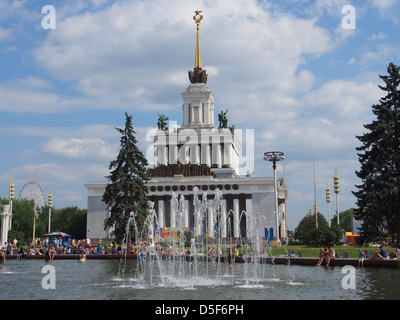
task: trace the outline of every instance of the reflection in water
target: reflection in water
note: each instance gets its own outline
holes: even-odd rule
[[[1,300],[20,299],[124,299],[178,300],[183,299],[207,300],[216,299],[242,299],[261,300],[284,299],[400,299],[400,269],[356,268],[356,290],[342,288],[342,280],[345,275],[341,273],[342,267],[329,267],[270,265],[256,265],[257,272],[247,269],[244,264],[218,264],[198,262],[198,274],[187,277],[172,276],[167,273],[162,276],[155,267],[150,275],[150,270],[146,270],[146,261],[127,260],[123,273],[120,273],[122,260],[89,260],[84,264],[71,260],[56,260],[50,262],[56,269],[56,290],[44,290],[40,284],[45,274],[41,273],[42,267],[49,263],[43,260],[7,260],[6,264],[0,265],[0,279],[3,289],[0,294]],[[189,262],[185,267],[185,274],[191,274],[191,266]],[[139,262],[146,272],[137,273]]]

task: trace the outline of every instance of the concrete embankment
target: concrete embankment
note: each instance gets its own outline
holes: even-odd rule
[[[300,265],[315,266],[318,262],[319,258],[293,257],[269,257],[265,256],[256,258],[256,259],[249,257],[242,257],[240,256],[236,258],[235,262],[240,263],[256,261],[260,263],[282,265],[280,264],[289,265]],[[396,268],[400,269],[400,259],[368,259],[364,261],[364,267],[392,268]],[[87,255],[87,260],[127,259],[137,259],[136,254],[121,254],[91,254]],[[358,259],[342,258],[335,258],[330,261],[330,266],[343,266],[347,265],[358,266]],[[65,254],[63,255],[58,255],[53,258],[56,260],[79,260],[79,254]],[[45,255],[27,255],[24,259],[45,259]],[[220,257],[210,258],[209,261],[213,260],[216,261],[226,262],[226,256],[222,256]],[[196,256],[197,261],[204,261],[208,258],[204,256]],[[17,259],[17,255],[6,255],[6,259]],[[183,257],[189,261],[193,260],[195,256],[189,255]],[[179,259],[182,257],[176,257],[173,259]],[[326,265],[323,261],[322,266]]]

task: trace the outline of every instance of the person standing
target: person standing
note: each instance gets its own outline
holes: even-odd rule
[[[8,242],[6,249],[6,253],[7,255],[11,255],[12,253],[12,247],[11,242]]]

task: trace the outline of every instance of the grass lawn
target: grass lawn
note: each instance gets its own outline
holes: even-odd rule
[[[288,245],[285,251],[285,247],[275,248],[272,249],[272,256],[286,255],[287,254],[286,250],[290,252],[294,252],[297,255],[300,251],[303,257],[309,257],[318,258],[319,256],[320,247],[309,247],[302,245]],[[359,253],[360,247],[340,246],[334,246],[333,248],[338,255],[342,257],[344,252],[348,252],[348,258],[359,258]],[[366,247],[368,248],[361,248],[371,254],[379,249],[379,247]],[[382,247],[387,251],[388,255],[389,254],[394,251],[394,248],[387,246]]]

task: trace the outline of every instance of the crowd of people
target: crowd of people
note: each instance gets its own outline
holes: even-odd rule
[[[358,266],[363,266],[365,260],[370,259],[400,259],[400,245],[397,246],[394,251],[392,251],[389,255],[382,245],[380,245],[379,250],[369,253],[367,250],[359,249]],[[326,246],[320,249],[319,260],[317,264],[319,267],[323,261],[326,261],[326,266],[329,266],[332,259],[339,258],[339,256],[332,247],[326,247]],[[348,258],[347,252],[344,252],[342,258]]]
[[[137,255],[137,257],[143,260],[147,259],[149,254],[148,246],[146,241],[140,241],[129,244],[126,250],[120,245],[115,242],[103,246],[100,238],[96,243],[96,245],[92,245],[90,239],[84,239],[78,240],[67,238],[56,237],[52,238],[47,237],[42,239],[36,238],[27,248],[23,246],[17,247],[18,242],[15,238],[13,242],[6,242],[0,249],[0,263],[5,262],[6,256],[16,254],[18,259],[24,259],[28,256],[37,255],[45,255],[45,259],[52,260],[56,255],[73,254],[79,254],[81,261],[86,259],[86,255],[91,254],[106,254],[121,255],[125,253]],[[381,244],[378,250],[369,252],[363,249],[359,249],[358,265],[363,266],[366,259],[400,259],[400,244],[389,255]],[[179,246],[167,246],[157,243],[155,246],[156,253],[163,258],[171,258],[193,254],[190,248],[185,249]],[[317,265],[320,266],[325,261],[325,265],[329,267],[332,259],[340,257],[331,246],[326,246],[320,249],[319,258]],[[226,246],[224,252],[226,256],[226,261],[233,262],[239,255],[239,249],[235,246]],[[204,255],[212,259],[222,256],[222,249],[218,246],[209,246],[206,253]],[[293,252],[288,252],[288,256],[293,257],[302,257],[300,251],[297,255]],[[348,258],[347,252],[344,252],[341,258]]]
[[[45,255],[45,259],[52,260],[56,255],[67,254],[93,254],[98,253],[98,247],[90,245],[90,239],[77,240],[66,238],[57,237],[53,238],[37,238],[27,246],[18,246],[18,240],[16,239],[12,242],[5,243],[0,249],[0,260],[5,261],[6,255],[11,255],[16,254],[18,259],[24,259],[28,256],[39,255]]]

